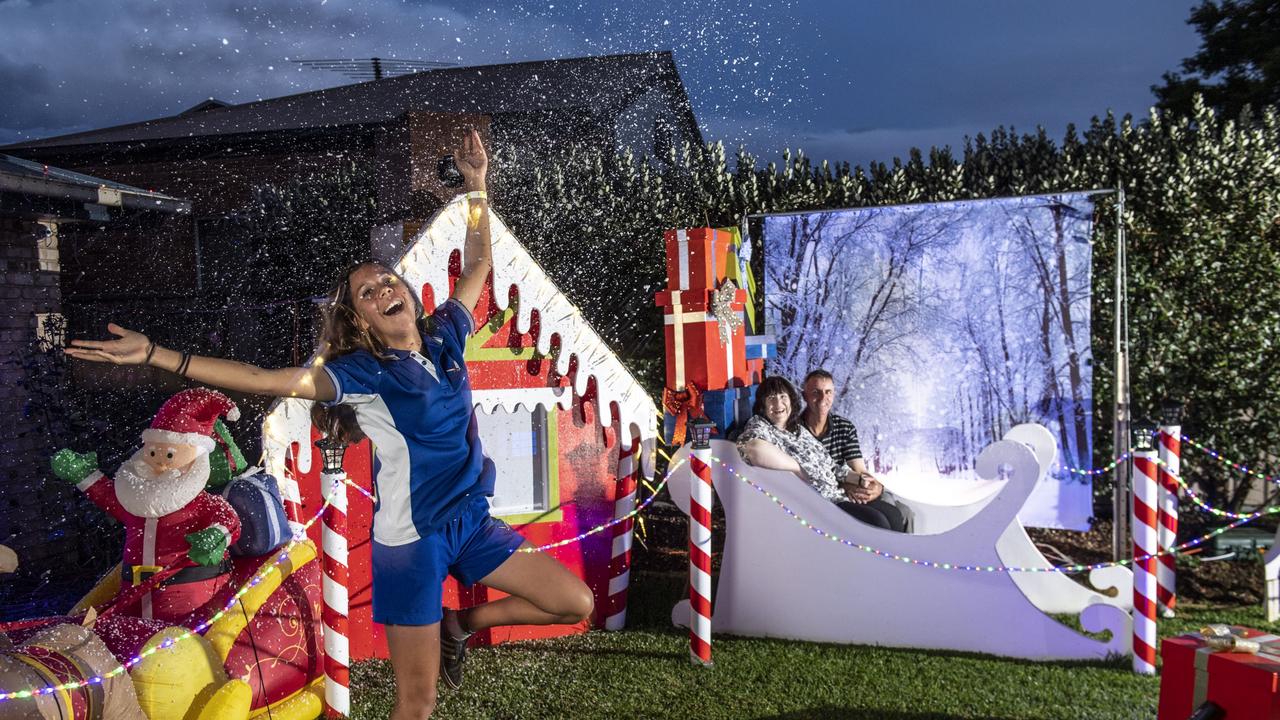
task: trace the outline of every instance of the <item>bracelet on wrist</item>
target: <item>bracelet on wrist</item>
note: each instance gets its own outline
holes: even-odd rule
[[[464,197],[469,201],[478,200],[482,199],[487,200],[487,190],[473,190],[465,193]]]
[[[179,364],[175,370],[175,373],[181,377],[186,377],[186,373],[192,357],[191,353],[183,350]]]
[[[144,366],[150,366],[153,355],[157,345],[155,341],[151,340],[149,343],[145,357],[143,363]]]

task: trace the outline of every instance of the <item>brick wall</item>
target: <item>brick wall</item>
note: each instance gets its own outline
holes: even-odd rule
[[[39,419],[30,417],[29,394],[24,384],[30,374],[23,360],[30,357],[38,318],[61,311],[57,230],[42,239],[46,227],[34,221],[0,218],[0,371],[0,541],[17,551],[21,569],[3,598],[5,608],[24,602],[23,591],[58,585],[54,576],[73,570],[81,564],[82,544],[74,532],[68,532],[68,518],[82,511],[76,489],[48,480],[49,439],[39,431]]]

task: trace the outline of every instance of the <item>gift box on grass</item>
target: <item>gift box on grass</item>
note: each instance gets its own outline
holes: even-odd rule
[[[1280,637],[1248,628],[1215,625],[1195,633],[1165,639],[1161,645],[1162,669],[1158,720],[1185,720],[1205,702],[1212,702],[1221,709],[1224,720],[1280,720]],[[1238,651],[1243,648],[1257,652]]]

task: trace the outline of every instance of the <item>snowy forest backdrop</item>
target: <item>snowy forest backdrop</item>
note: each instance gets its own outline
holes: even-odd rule
[[[973,478],[973,462],[983,448],[1019,422],[1039,422],[1058,439],[1060,467],[1038,485],[1019,516],[1028,525],[1086,530],[1093,513],[1089,478],[1060,469],[1092,466],[1092,385],[1090,331],[1090,280],[1093,204],[1088,194],[1059,195],[817,212],[765,218],[764,227],[766,321],[779,350],[768,370],[799,382],[809,370],[822,367],[834,374],[837,396],[834,410],[855,422],[869,466],[881,477],[930,475],[959,480]]]

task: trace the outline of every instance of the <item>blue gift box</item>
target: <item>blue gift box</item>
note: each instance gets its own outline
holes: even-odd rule
[[[745,337],[745,351],[747,360],[756,359],[768,359],[776,356],[776,343],[774,337],[770,335],[754,335]]]
[[[751,386],[708,391],[702,393],[703,410],[707,418],[716,424],[716,430],[713,436],[718,439],[733,438],[751,416],[755,396],[756,384]],[[675,416],[664,412],[663,423],[663,438],[669,445],[672,441],[676,420]]]

